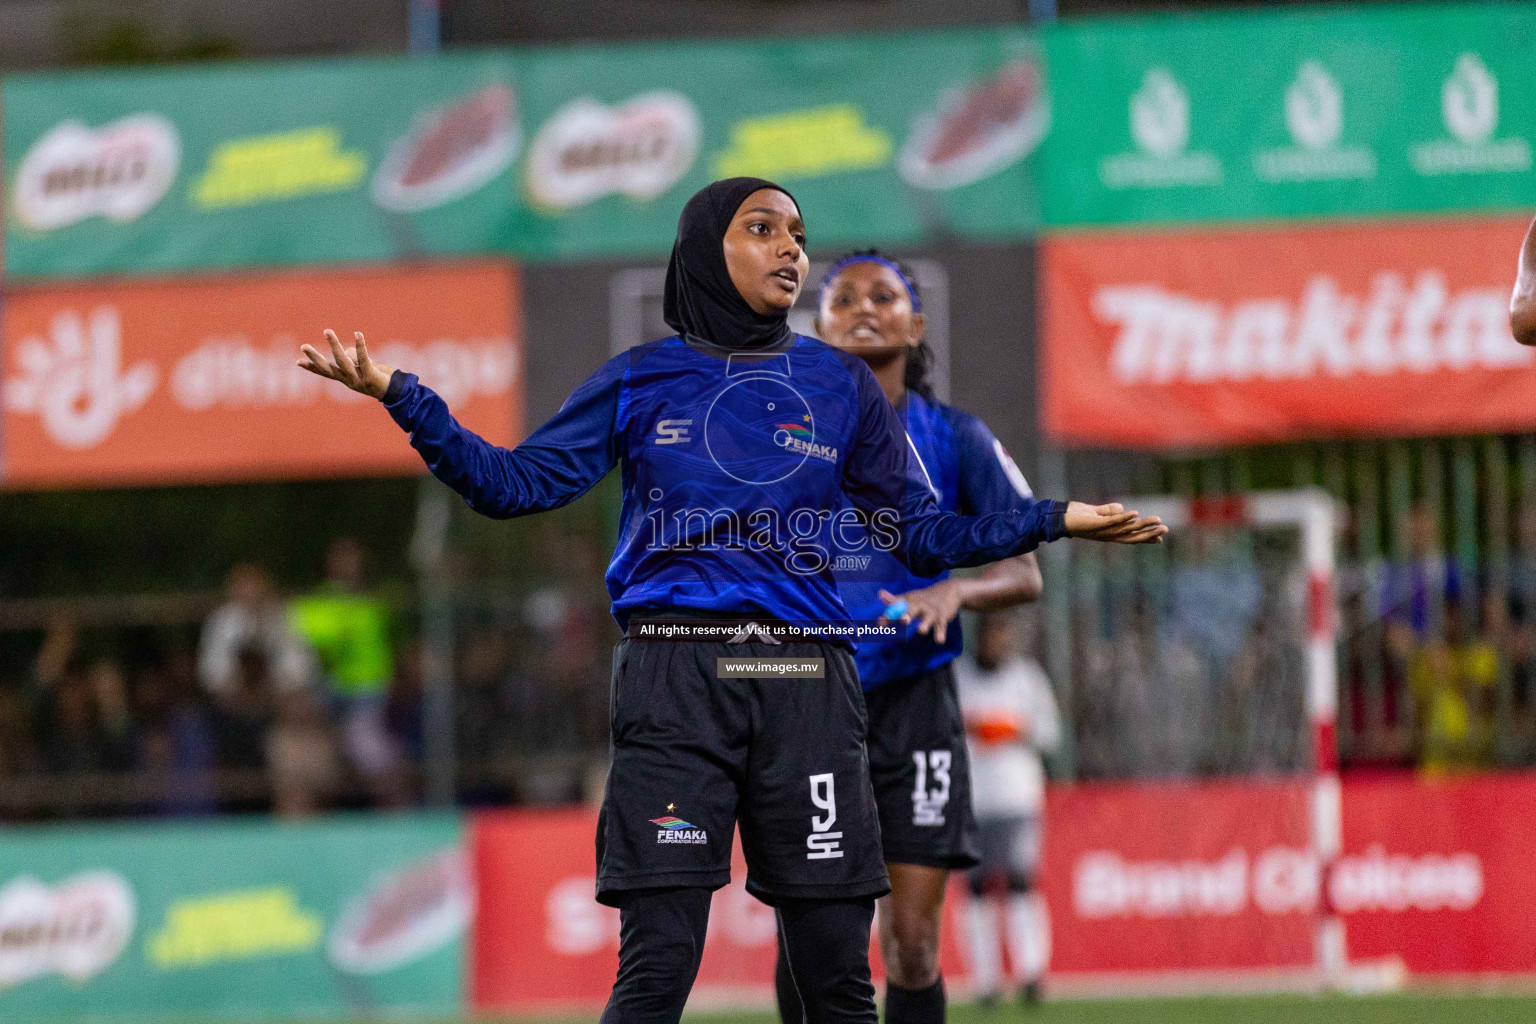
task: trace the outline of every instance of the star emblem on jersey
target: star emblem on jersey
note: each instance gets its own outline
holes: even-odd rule
[[[651,823],[658,826],[656,843],[665,845],[676,844],[698,845],[707,843],[707,831],[669,813],[656,819],[651,819]],[[668,812],[674,810],[675,804],[668,804]]]

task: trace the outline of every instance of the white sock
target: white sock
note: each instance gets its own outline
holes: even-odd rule
[[[997,907],[992,898],[971,896],[967,906],[967,920],[973,991],[977,998],[994,997],[998,994],[1001,970],[1001,948]]]
[[[1011,960],[1021,982],[1026,984],[1040,981],[1046,972],[1050,958],[1050,928],[1047,908],[1042,897],[1035,892],[1023,893],[1011,893],[1008,898],[1007,913],[1007,935]]]

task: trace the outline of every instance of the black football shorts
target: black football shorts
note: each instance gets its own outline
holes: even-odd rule
[[[868,752],[872,782],[879,813],[885,862],[902,863],[954,870],[977,864],[976,824],[971,805],[970,776],[964,726],[951,662],[939,668],[875,686],[865,694],[869,717]]]
[[[615,647],[611,701],[612,761],[597,834],[598,900],[613,906],[625,890],[681,886],[719,888],[729,882],[733,832],[739,824],[748,872],[746,888],[761,900],[874,897],[889,891],[864,744],[868,720],[852,654],[842,645],[814,642],[736,643],[625,638]],[[760,659],[748,672],[790,660],[822,666],[820,679],[721,673],[720,659]]]

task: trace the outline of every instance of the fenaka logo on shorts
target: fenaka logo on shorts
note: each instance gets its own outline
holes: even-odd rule
[[[707,831],[696,826],[672,814],[668,814],[656,819],[651,819],[651,823],[658,825],[657,844],[681,844],[698,845],[707,843]],[[667,809],[670,813],[675,809],[675,805],[669,804]]]

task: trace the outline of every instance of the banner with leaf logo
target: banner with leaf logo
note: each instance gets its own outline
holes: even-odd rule
[[[1511,3],[1360,9],[1334,7],[1276,13],[1232,12],[1208,17],[1081,21],[1046,34],[1051,86],[1058,115],[1038,158],[1045,221],[1051,225],[1259,220],[1520,209],[1536,205],[1532,152],[1536,137],[1536,63],[1530,59],[1530,40],[1536,37],[1536,6]]]

